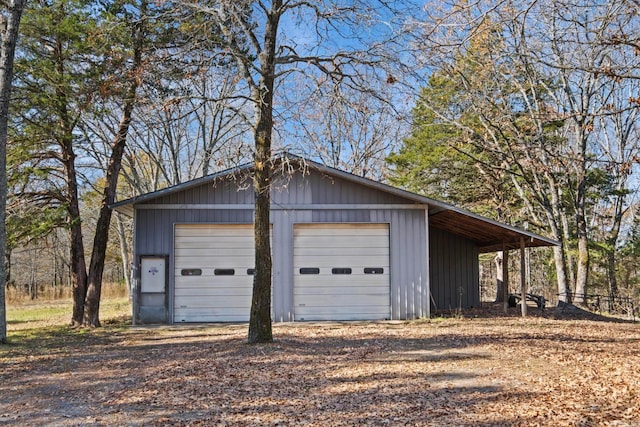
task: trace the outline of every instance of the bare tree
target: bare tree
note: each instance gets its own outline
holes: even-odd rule
[[[410,113],[405,109],[410,103],[400,102],[393,106],[389,101],[398,95],[393,93],[385,82],[374,82],[370,84],[380,84],[374,94],[330,84],[327,88],[320,86],[303,101],[314,108],[292,107],[291,127],[299,134],[294,135],[294,140],[299,142],[295,148],[305,153],[306,158],[318,159],[322,164],[348,171],[356,175],[381,180],[387,175],[385,158],[401,140],[409,122],[406,118]]]
[[[247,116],[247,102],[243,99],[233,99],[237,92],[233,81],[238,79],[231,69],[218,73],[213,69],[195,74],[175,84],[185,88],[164,98],[148,93],[143,94],[147,100],[141,108],[141,112],[132,126],[128,149],[125,154],[123,174],[126,181],[136,194],[152,191],[222,169],[234,166],[250,157],[247,138],[250,132]]]
[[[601,197],[591,210],[593,237],[604,255],[606,270],[606,278],[609,296],[615,299],[618,295],[617,270],[617,257],[624,218],[638,196],[631,188],[631,176],[635,171],[640,148],[637,142],[640,135],[640,124],[638,120],[640,113],[640,101],[634,97],[640,89],[638,79],[612,79],[602,92],[598,96],[598,103],[603,106],[604,112],[595,119],[594,128],[596,145],[595,150],[597,164],[601,171]]]
[[[147,25],[147,2],[143,0],[136,7],[137,11],[132,16],[130,44],[131,56],[130,65],[123,74],[126,82],[123,89],[122,106],[122,115],[111,144],[102,201],[98,218],[96,225],[88,273],[87,292],[85,301],[84,324],[94,327],[100,326],[99,313],[103,273],[111,219],[112,213],[109,207],[115,200],[116,190],[129,129],[134,109],[137,103],[137,92],[140,85],[144,66],[143,55],[148,30]],[[123,14],[128,15],[129,11]]]
[[[242,116],[244,100],[235,103],[231,100],[234,76],[229,73],[198,72],[187,78],[179,77],[172,85],[186,87],[163,97],[152,87],[141,87],[139,98],[145,100],[137,105],[137,118],[131,120],[125,148],[123,152],[121,174],[124,182],[117,187],[120,195],[134,196],[186,181],[222,168],[231,167],[247,157],[244,145],[247,128]],[[87,146],[87,152],[103,170],[105,166],[114,164],[110,159],[112,151],[111,144],[115,139],[121,126],[115,116],[108,114],[101,114],[84,123],[95,142]],[[116,215],[116,232],[119,239],[126,282],[129,287],[130,252],[123,220]]]
[[[197,151],[188,157],[197,160],[194,176],[198,174],[204,176],[222,168],[227,168],[246,159],[250,151],[247,143],[250,130],[250,107],[244,97],[236,98],[237,92],[236,82],[238,77],[229,66],[229,69],[209,69],[207,73],[202,73],[189,81],[191,92],[186,101],[186,106],[191,113],[188,117],[187,129],[194,129],[189,138],[195,143],[186,145],[196,147]]]
[[[277,93],[294,87],[286,86],[294,73],[301,73],[311,79],[331,79],[344,85],[365,90],[368,86],[363,78],[362,66],[371,70],[368,76],[388,80],[390,63],[386,55],[388,46],[379,40],[392,35],[396,20],[401,20],[403,15],[386,2],[351,1],[344,4],[326,1],[310,2],[292,2],[283,0],[261,1],[221,1],[184,1],[186,6],[210,15],[221,35],[221,55],[233,60],[247,88],[246,96],[254,105],[253,133],[254,137],[254,155],[253,186],[255,197],[255,270],[248,336],[249,343],[272,342],[271,313],[271,263],[269,229],[270,187],[273,166],[271,162],[274,125],[278,124]],[[379,32],[377,41],[364,28],[373,28]]]
[[[440,8],[423,27],[428,54],[425,58],[437,69],[448,70],[451,77],[460,80],[465,88],[464,101],[466,106],[476,112],[484,129],[480,134],[468,128],[471,136],[466,143],[490,153],[496,161],[484,166],[506,170],[511,176],[512,183],[534,224],[544,224],[563,245],[554,250],[559,295],[562,300],[570,300],[571,289],[575,287],[578,303],[586,293],[590,266],[588,210],[593,203],[593,173],[599,166],[595,156],[599,136],[595,131],[598,118],[612,114],[599,99],[616,78],[607,68],[612,60],[622,67],[622,58],[639,63],[611,42],[612,34],[634,34],[640,22],[629,2],[567,2],[560,0],[518,2],[504,1],[453,2]],[[471,41],[485,38],[488,52],[470,50]],[[440,111],[442,120],[464,127],[453,115]],[[471,55],[466,67],[456,67],[454,58]],[[463,144],[459,149],[469,152]]]
[[[7,340],[7,331],[5,297],[6,276],[5,259],[6,227],[5,228],[7,195],[6,152],[8,129],[8,121],[13,75],[13,67],[14,57],[19,31],[19,24],[27,0],[2,0],[0,14],[0,125],[0,344],[5,344]]]

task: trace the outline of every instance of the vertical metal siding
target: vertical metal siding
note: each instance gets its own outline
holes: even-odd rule
[[[426,316],[426,307],[422,304],[426,296],[426,284],[424,278],[427,274],[426,255],[426,236],[424,211],[420,210],[390,210],[391,229],[390,236],[391,242],[392,308],[392,319],[410,319]]]
[[[275,322],[289,321],[293,320],[293,316],[292,309],[293,305],[292,296],[293,289],[292,282],[292,269],[290,260],[293,256],[292,249],[292,231],[291,216],[281,211],[272,212],[273,233],[272,250],[273,257],[272,310]]]
[[[459,307],[464,308],[479,306],[479,283],[478,250],[474,243],[432,227],[429,231],[430,237],[430,255],[431,259],[430,276],[432,294],[436,305],[435,310],[453,310]]]
[[[138,260],[136,257],[137,251],[137,247],[138,233],[134,231],[132,238],[133,252],[132,281],[132,288],[133,293],[132,298],[132,324],[135,326],[139,321],[139,308],[138,291],[140,286],[140,282],[139,278],[140,270],[138,267]],[[138,224],[138,212],[134,210],[133,214],[133,218],[134,230],[137,230]]]
[[[353,182],[347,181],[334,177],[328,177],[317,174],[311,174],[308,178],[310,190],[315,204],[338,203],[344,204],[348,203],[352,204],[401,203],[406,203],[406,200],[400,197],[389,194],[376,189],[363,186]]]
[[[428,320],[431,316],[431,305],[430,301],[431,295],[430,270],[430,252],[429,241],[430,237],[429,232],[429,220],[428,209],[425,209],[424,216],[424,221],[425,225],[424,230],[425,231],[424,240],[425,255],[423,259],[423,263],[426,263],[426,274],[421,276],[423,289],[421,293],[422,295],[422,306],[425,311],[425,315]]]

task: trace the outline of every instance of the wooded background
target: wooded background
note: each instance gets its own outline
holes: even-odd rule
[[[97,326],[102,281],[127,281],[130,276],[131,220],[109,212],[110,203],[254,160],[261,164],[275,152],[287,150],[358,175],[387,182],[556,239],[562,244],[552,250],[531,250],[530,290],[553,299],[582,303],[587,294],[640,298],[637,269],[640,246],[638,191],[640,80],[640,2],[631,0],[597,2],[557,0],[524,1],[492,0],[428,2],[316,1],[305,3],[274,1],[33,0],[26,5],[17,42],[7,142],[6,284],[37,296],[37,286],[70,287],[74,294],[73,323]],[[483,290],[495,285],[494,256],[482,258]],[[14,3],[3,3],[3,16],[9,17]],[[256,182],[256,194],[262,194],[265,186]]]

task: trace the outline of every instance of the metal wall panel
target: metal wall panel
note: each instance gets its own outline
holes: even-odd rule
[[[308,177],[313,199],[313,203],[318,204],[334,203],[351,204],[357,203],[362,204],[372,204],[385,203],[389,204],[398,203],[408,203],[406,199],[372,188],[366,187],[353,182],[347,181],[334,177],[329,177],[319,174],[313,174]]]
[[[214,183],[206,183],[178,192],[158,197],[158,198],[144,204],[189,204],[193,203],[208,204],[241,204],[253,202],[253,194],[250,182],[240,179],[236,180],[224,181],[217,181]]]
[[[391,262],[392,284],[392,319],[410,319],[427,316],[427,309],[422,301],[426,300],[428,268],[426,250],[425,212],[421,210],[393,210],[389,212],[391,217]]]
[[[431,266],[431,290],[435,304],[434,309],[442,311],[454,310],[460,308],[476,307],[480,305],[478,250],[476,246],[471,242],[433,227],[429,229]]]

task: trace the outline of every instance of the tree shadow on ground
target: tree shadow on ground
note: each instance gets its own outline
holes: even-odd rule
[[[46,335],[31,338],[0,358],[1,381],[0,425],[195,425],[376,425],[391,424],[424,425],[450,423],[458,418],[457,425],[474,425],[463,420],[463,415],[477,412],[499,400],[534,399],[536,394],[507,389],[485,374],[460,367],[457,363],[475,363],[491,358],[489,354],[464,350],[454,335],[442,341],[393,337],[343,337],[302,335],[305,326],[283,334],[272,344],[257,346],[246,345],[244,325],[225,328],[115,331],[111,333],[85,334],[69,330],[66,337]],[[497,414],[496,425],[512,422],[509,414]]]
[[[447,322],[385,322],[281,324],[274,328],[275,343],[260,345],[246,345],[246,325],[191,325],[145,328],[108,327],[97,331],[70,330],[36,333],[0,354],[0,425],[126,425],[130,426],[163,425],[436,425],[485,426],[553,424],[551,398],[543,389],[533,390],[518,386],[508,365],[523,356],[570,348],[582,357],[592,356],[600,363],[604,350],[637,347],[640,337],[632,333],[582,335],[583,325],[546,322],[530,329],[527,322],[501,321],[489,322],[464,320]],[[533,415],[518,409],[528,402],[538,403],[539,411]],[[618,333],[632,330],[633,326],[611,325]],[[549,358],[531,359],[547,370]]]

